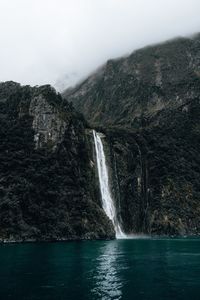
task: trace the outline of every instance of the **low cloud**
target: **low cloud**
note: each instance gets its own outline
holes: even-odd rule
[[[31,85],[50,83],[61,89],[74,84],[108,59],[113,58],[127,54],[140,47],[178,36],[185,36],[200,31],[200,20],[199,16],[200,6],[200,0],[41,0],[0,0],[0,39],[1,43],[0,52],[0,81],[12,80]]]

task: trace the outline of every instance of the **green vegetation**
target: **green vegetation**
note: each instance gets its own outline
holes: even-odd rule
[[[95,198],[91,196],[95,187],[90,188],[88,184],[88,175],[91,171],[85,138],[83,122],[69,109],[67,105],[63,106],[61,97],[49,86],[37,88],[23,87],[14,83],[0,84],[1,106],[0,129],[0,239],[15,240],[49,240],[91,238],[106,238],[113,237],[113,230],[110,224]],[[64,134],[63,142],[53,151],[48,142],[46,147],[35,149],[34,132],[32,128],[32,118],[28,113],[31,98],[42,94],[48,101],[52,105],[59,110],[64,109],[62,117],[71,120]]]

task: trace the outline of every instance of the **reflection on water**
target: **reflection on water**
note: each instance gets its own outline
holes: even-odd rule
[[[199,259],[200,255],[200,239],[161,239],[159,240],[147,239],[133,240],[98,241],[88,242],[54,243],[17,244],[15,245],[0,245],[0,299],[5,300],[98,300],[190,300],[199,300],[200,290],[199,280],[200,276],[200,263]]]
[[[119,245],[114,242],[105,243],[100,250],[99,256],[96,259],[96,270],[94,271],[93,278],[95,286],[92,290],[92,292],[95,296],[95,299],[100,299],[105,300],[110,299],[114,299],[118,300],[122,298],[122,290],[123,282],[121,276],[120,278],[119,270],[122,269],[121,263],[121,259],[123,255],[120,251]]]

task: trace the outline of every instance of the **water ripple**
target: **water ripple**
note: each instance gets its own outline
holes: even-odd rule
[[[113,299],[118,300],[122,298],[122,293],[123,281],[119,274],[120,264],[120,257],[122,257],[122,253],[116,247],[116,243],[107,243],[101,250],[100,256],[96,260],[97,269],[94,272],[93,277],[95,285],[91,292],[93,293],[96,299],[103,299],[101,300]]]

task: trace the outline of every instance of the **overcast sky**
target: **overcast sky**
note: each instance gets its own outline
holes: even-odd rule
[[[200,0],[0,0],[0,81],[13,80],[25,84],[32,85],[50,83],[61,87],[71,85],[88,74],[108,59],[128,54],[134,50],[143,46],[178,36],[185,36],[200,31]]]

